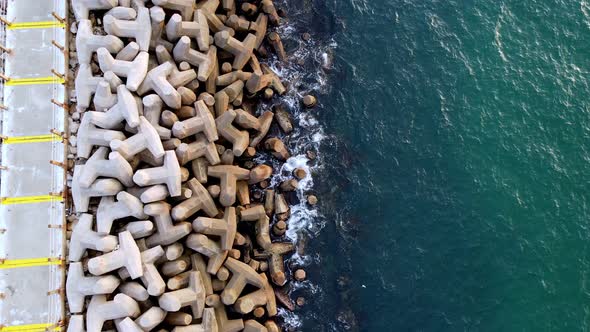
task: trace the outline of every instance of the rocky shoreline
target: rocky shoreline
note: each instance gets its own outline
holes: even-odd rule
[[[115,328],[121,331],[281,331],[281,321],[277,319],[278,307],[294,310],[306,304],[304,298],[291,299],[288,294],[289,280],[306,280],[306,272],[298,266],[285,266],[284,259],[295,251],[296,246],[285,238],[291,212],[289,204],[300,181],[310,176],[306,170],[295,167],[290,178],[274,185],[270,178],[291,155],[278,133],[289,134],[294,130],[290,115],[279,102],[290,86],[263,60],[272,56],[288,62],[287,53],[276,30],[285,14],[270,0],[252,1],[216,0],[72,0],[69,82],[73,82],[69,124],[69,185],[73,205],[68,219],[69,263],[66,292],[70,316],[67,330],[95,332]],[[311,94],[301,99],[301,107],[314,107],[318,101]],[[260,103],[274,102],[273,110],[261,111]],[[308,195],[306,204],[317,205],[317,197]],[[261,156],[274,159],[272,163],[260,163]],[[307,151],[311,160],[315,157],[315,151]]]

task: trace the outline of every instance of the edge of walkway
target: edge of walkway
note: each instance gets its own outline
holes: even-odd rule
[[[67,259],[67,226],[66,222],[68,189],[67,183],[68,115],[69,31],[69,0],[0,0],[0,137],[1,141],[0,178],[0,331],[62,331],[66,317],[65,294]],[[52,68],[40,68],[45,64]]]

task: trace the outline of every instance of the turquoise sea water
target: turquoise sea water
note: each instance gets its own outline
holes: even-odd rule
[[[588,96],[590,68],[590,4],[583,0],[440,0],[298,0],[286,6],[293,27],[311,32],[318,44],[335,46],[333,53],[323,54],[329,87],[318,93],[322,105],[313,111],[324,132],[315,184],[325,228],[308,243],[307,253],[316,258],[307,271],[318,291],[302,291],[309,304],[299,313],[306,331],[590,331],[589,182],[590,103]]]

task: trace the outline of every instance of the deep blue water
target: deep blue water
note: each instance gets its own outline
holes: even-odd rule
[[[590,318],[588,181],[590,172],[588,79],[590,64],[590,5],[584,0],[464,0],[294,0],[286,6],[294,36],[309,30],[321,56],[306,67],[327,79],[326,86],[310,86],[322,104],[311,112],[324,130],[313,187],[320,200],[322,231],[308,242],[307,253],[315,258],[306,269],[318,291],[300,290],[309,302],[299,313],[306,331],[588,331]],[[295,42],[287,37],[285,43],[292,52]]]

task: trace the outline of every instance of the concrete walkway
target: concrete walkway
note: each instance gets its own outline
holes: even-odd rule
[[[6,108],[1,112],[2,126],[0,201],[0,331],[34,331],[57,330],[64,318],[64,265],[62,260],[65,256],[65,211],[62,195],[65,189],[65,170],[58,165],[66,160],[65,148],[60,135],[51,134],[66,132],[65,120],[66,112],[50,100],[64,102],[66,93],[60,77],[52,74],[52,68],[58,73],[65,73],[67,63],[63,52],[51,43],[67,45],[65,24],[54,17],[52,11],[59,17],[67,17],[66,0],[0,0],[0,9],[6,8],[5,20],[13,23],[0,27],[5,37],[0,43],[11,51],[2,55],[4,62],[3,74],[9,79],[4,82],[1,104]]]

